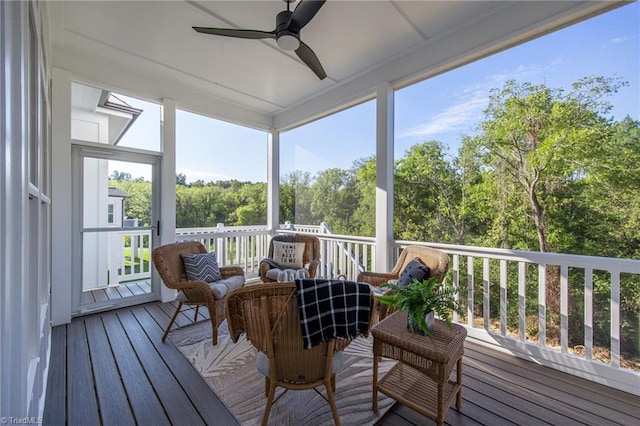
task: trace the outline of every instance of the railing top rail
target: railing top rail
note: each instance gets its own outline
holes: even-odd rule
[[[352,242],[358,242],[362,243],[375,244],[375,237],[367,237],[347,235],[335,234],[319,234],[313,233],[312,235],[322,240],[332,240]],[[279,234],[304,234],[304,232],[287,230],[277,230],[276,232]]]
[[[626,259],[592,256],[555,253],[548,253],[518,250],[456,245],[437,243],[430,243],[400,240],[396,240],[394,244],[400,247],[404,247],[410,245],[422,245],[442,250],[450,254],[454,254],[478,257],[498,259],[506,259],[516,261],[520,261],[545,265],[565,265],[575,267],[581,267],[589,269],[615,271],[625,273],[635,273],[640,274],[640,259]]]
[[[270,231],[266,229],[262,230],[248,230],[226,231],[213,231],[197,233],[180,233],[176,232],[176,237],[182,238],[183,237],[190,237],[198,239],[209,239],[221,237],[224,238],[240,236],[255,235],[266,235],[270,234]]]
[[[176,235],[189,234],[195,234],[217,232],[225,232],[248,231],[267,231],[270,229],[263,225],[257,225],[253,226],[235,226],[213,227],[182,228],[176,228]]]

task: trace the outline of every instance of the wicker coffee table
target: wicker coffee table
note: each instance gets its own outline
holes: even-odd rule
[[[466,328],[453,323],[451,330],[444,321],[436,320],[433,336],[422,336],[408,331],[406,326],[407,312],[399,311],[372,327],[374,360],[373,371],[373,396],[372,411],[378,412],[378,403],[377,392],[380,391],[404,405],[436,421],[441,426],[447,412],[456,398],[456,409],[461,410],[462,368],[463,344],[467,334]],[[378,382],[378,364],[381,356],[400,361]],[[449,379],[454,365],[456,365],[456,382]]]

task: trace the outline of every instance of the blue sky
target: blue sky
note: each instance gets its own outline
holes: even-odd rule
[[[395,91],[395,156],[400,159],[410,146],[428,140],[439,140],[449,147],[449,155],[455,156],[462,135],[471,133],[482,118],[491,89],[501,87],[508,79],[570,89],[570,85],[582,77],[595,75],[616,76],[630,84],[610,99],[614,107],[612,114],[617,120],[627,115],[640,120],[640,40],[638,36],[640,7],[637,2],[605,14],[414,85]],[[180,111],[177,118],[177,170],[186,175],[188,181],[203,180],[236,179],[244,181],[266,181],[267,133]],[[281,174],[289,173],[296,169],[316,173],[331,167],[350,168],[355,160],[375,154],[375,102],[371,101],[281,134]],[[139,148],[141,138],[159,140],[158,118],[160,109],[157,105],[142,103],[145,112],[125,137],[137,142]],[[157,150],[160,143],[150,142],[145,148]],[[134,106],[137,101],[129,99]]]

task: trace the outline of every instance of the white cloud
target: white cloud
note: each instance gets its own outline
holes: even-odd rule
[[[466,100],[460,102],[431,117],[424,122],[401,133],[398,137],[409,137],[419,139],[463,129],[467,129],[480,118],[484,109],[488,103],[488,96],[484,93],[476,92],[473,98]]]
[[[616,43],[621,43],[625,42],[630,39],[629,38],[628,36],[624,36],[620,37],[616,37],[611,39],[610,42],[615,44]]]

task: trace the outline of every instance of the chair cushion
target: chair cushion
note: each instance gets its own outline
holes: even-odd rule
[[[270,376],[269,361],[268,356],[262,352],[257,352],[256,359],[256,368],[262,375],[266,376]],[[336,374],[343,369],[345,360],[345,356],[344,352],[340,351],[334,353],[332,361],[331,370],[331,374]]]
[[[215,253],[201,253],[197,254],[181,254],[187,278],[190,281],[203,281],[209,283],[220,280],[222,277],[217,262]]]
[[[429,278],[430,274],[430,268],[423,263],[420,258],[416,257],[408,263],[401,273],[398,279],[397,284],[399,286],[405,286],[412,283],[414,279],[420,281]]]
[[[309,278],[309,271],[303,268],[299,269],[284,269],[273,268],[266,272],[266,277],[272,280],[281,281],[292,281],[296,279],[304,279]]]
[[[273,241],[273,261],[282,266],[283,269],[299,269],[303,267],[303,258],[305,247],[305,243]]]
[[[231,291],[244,285],[245,280],[243,275],[237,275],[222,279],[209,284],[211,289],[214,295],[215,299],[221,299],[225,297]]]
[[[244,276],[238,275],[231,277],[214,282],[209,284],[212,291],[215,299],[219,300],[224,298],[230,292],[235,289],[243,286],[245,281]],[[176,301],[185,303],[189,302],[189,301],[184,293],[181,290],[176,297]]]

